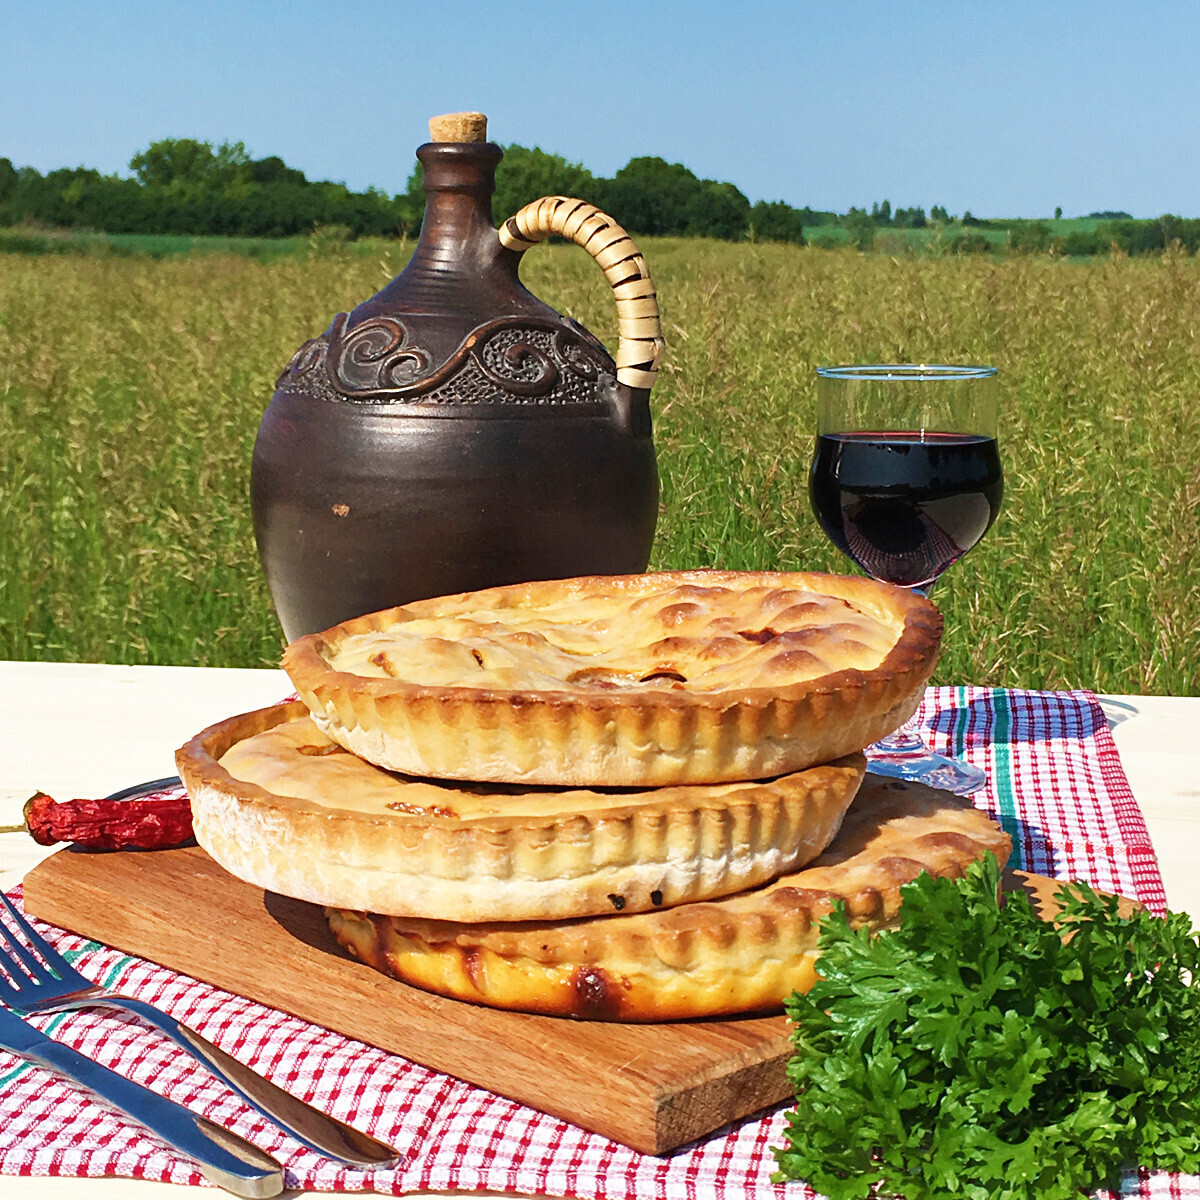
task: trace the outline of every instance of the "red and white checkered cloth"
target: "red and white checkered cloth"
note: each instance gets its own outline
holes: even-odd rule
[[[796,1200],[813,1195],[802,1184],[773,1185],[773,1147],[783,1145],[784,1109],[752,1118],[664,1158],[643,1155],[552,1117],[253,1002],[45,925],[40,927],[85,975],[161,1007],[296,1094],[400,1148],[406,1157],[396,1169],[369,1172],[343,1168],[298,1145],[246,1106],[155,1032],[131,1017],[97,1010],[38,1017],[33,1022],[93,1058],[254,1141],[286,1165],[288,1187],[398,1194],[420,1189],[539,1193],[590,1200],[692,1200],[696,1196],[751,1200]],[[1102,712],[1090,693],[1044,693],[942,688],[929,691],[920,715],[933,748],[964,756],[989,772],[989,790],[976,801],[990,810],[1014,837],[1014,865],[1135,897],[1156,912],[1166,907],[1162,883],[1142,816],[1131,794]],[[177,1157],[153,1136],[60,1078],[0,1051],[0,1175],[122,1175],[198,1185],[204,1183],[192,1163]],[[1142,1172],[1128,1175],[1121,1195],[1200,1198],[1200,1179]]]

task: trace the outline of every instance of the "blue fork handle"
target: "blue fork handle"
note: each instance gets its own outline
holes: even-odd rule
[[[35,1046],[30,1044],[19,1051],[24,1058],[68,1076],[161,1136],[167,1143],[196,1160],[203,1175],[217,1185],[241,1197],[258,1200],[279,1195],[283,1189],[283,1170],[275,1159],[241,1137],[210,1122],[183,1107],[85,1057],[68,1046],[50,1039],[38,1040]]]
[[[305,1145],[321,1154],[364,1168],[384,1167],[395,1163],[400,1156],[394,1148],[315,1108],[285,1091],[169,1015],[140,1000],[120,995],[100,995],[52,1006],[78,1008],[98,1005],[123,1009],[154,1026],[200,1062],[255,1109]]]

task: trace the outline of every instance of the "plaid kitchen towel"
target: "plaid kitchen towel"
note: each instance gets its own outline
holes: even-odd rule
[[[343,1168],[299,1146],[246,1106],[153,1030],[120,1014],[84,1011],[34,1018],[36,1024],[88,1055],[254,1141],[286,1165],[288,1187],[397,1194],[426,1189],[535,1193],[592,1200],[691,1200],[696,1196],[751,1200],[800,1200],[813,1194],[801,1184],[773,1185],[773,1147],[783,1145],[784,1109],[752,1118],[663,1158],[643,1155],[548,1115],[166,969],[43,925],[43,931],[87,975],[161,1007],[299,1096],[398,1146],[405,1156],[395,1169],[369,1172]],[[977,798],[1014,837],[1013,865],[1136,897],[1155,912],[1166,908],[1163,888],[1144,822],[1125,779],[1103,713],[1090,693],[1054,693],[942,688],[928,691],[920,716],[932,747],[973,761],[989,772],[989,791]],[[193,1164],[177,1157],[145,1130],[99,1104],[69,1083],[0,1051],[0,1174],[119,1175],[203,1185]],[[1200,1179],[1142,1172],[1128,1175],[1121,1195],[1200,1198]]]

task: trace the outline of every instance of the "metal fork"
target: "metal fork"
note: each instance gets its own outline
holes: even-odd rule
[[[318,1110],[280,1088],[163,1011],[147,1003],[93,983],[77,971],[35,931],[1,892],[5,908],[30,945],[26,946],[0,918],[0,967],[10,978],[0,977],[0,1002],[22,1014],[55,1011],[94,1006],[118,1008],[130,1012],[160,1030],[257,1110],[306,1146],[329,1157],[361,1167],[383,1167],[395,1162],[400,1156],[394,1148]]]

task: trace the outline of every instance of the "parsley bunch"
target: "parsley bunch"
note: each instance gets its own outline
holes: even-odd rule
[[[776,1150],[780,1179],[802,1179],[832,1200],[895,1195],[911,1200],[1078,1200],[1079,1192],[1117,1186],[1122,1165],[1191,1172],[1200,1171],[1200,946],[1187,916],[1118,915],[1116,897],[1101,897],[1085,884],[1066,885],[1056,896],[1063,907],[1057,927],[1037,916],[1028,898],[1018,892],[998,903],[999,864],[990,854],[958,881],[923,874],[902,889],[902,927],[875,935],[852,929],[840,908],[822,922],[820,978],[812,990],[788,1001],[795,1052],[788,1069],[798,1097],[788,1117],[787,1146]]]

